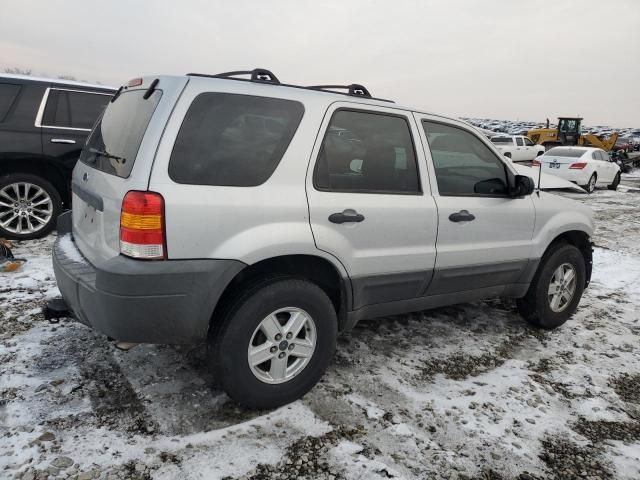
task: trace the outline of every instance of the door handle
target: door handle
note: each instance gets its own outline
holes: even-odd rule
[[[475,218],[475,216],[467,211],[468,210],[462,210],[459,212],[457,212],[450,215],[449,218],[450,221],[454,222],[473,221]]]
[[[76,144],[76,140],[70,139],[57,138],[53,138],[49,141],[52,143],[67,144]]]
[[[354,210],[350,209],[347,209],[340,213],[333,213],[328,217],[329,221],[333,223],[340,224],[349,222],[353,222],[357,223],[362,222],[365,218],[363,215],[358,213]]]

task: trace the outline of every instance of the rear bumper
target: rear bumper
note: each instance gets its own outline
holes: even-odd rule
[[[58,223],[58,237],[53,248],[53,266],[59,289],[66,303],[79,321],[115,339],[126,342],[184,344],[197,343],[206,339],[212,313],[224,289],[237,273],[245,267],[244,263],[233,260],[191,260],[141,261],[119,256],[109,260],[102,268],[97,268],[84,259],[73,241],[71,233],[71,211],[60,216]]]

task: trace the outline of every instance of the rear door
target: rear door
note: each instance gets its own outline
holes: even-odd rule
[[[119,229],[122,200],[129,190],[147,190],[151,168],[159,139],[176,100],[187,82],[186,78],[161,77],[155,89],[149,92],[148,98],[144,98],[154,78],[147,78],[138,86],[124,90],[110,103],[89,137],[73,172],[72,182],[73,200],[73,235],[79,248],[89,261],[98,266],[119,254]]]
[[[111,92],[94,92],[57,87],[51,87],[45,92],[35,125],[41,127],[43,154],[54,158],[70,172],[73,168],[88,135],[95,122],[100,116],[112,96]]]
[[[327,111],[320,132],[320,141],[315,145],[307,176],[307,192],[311,226],[317,248],[334,256],[343,264],[351,278],[354,292],[354,307],[414,298],[424,294],[432,275],[435,262],[435,243],[437,231],[437,212],[434,200],[431,195],[419,133],[412,115],[408,112],[390,108],[339,102],[332,105]]]
[[[508,187],[509,162],[494,153],[483,139],[462,123],[443,123],[439,118],[426,115],[416,115],[420,122],[423,141],[429,148],[434,196],[437,205],[439,218],[435,274],[428,293],[434,295],[489,288],[491,294],[500,294],[502,286],[516,283],[528,265],[532,249],[532,237],[535,219],[533,202],[530,196],[522,198],[510,198],[507,193]]]

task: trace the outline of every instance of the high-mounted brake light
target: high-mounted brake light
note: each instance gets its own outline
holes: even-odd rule
[[[541,164],[541,162],[535,159],[532,162],[532,166],[540,166]]]
[[[131,80],[130,80],[127,85],[129,87],[134,87],[142,85],[143,81],[143,79],[141,78],[136,78]]]
[[[574,163],[569,166],[569,169],[584,169],[587,165],[587,163],[583,162],[577,162],[579,163]]]
[[[164,201],[162,196],[156,192],[130,191],[125,195],[122,204],[120,226],[120,253],[133,258],[152,260],[166,259],[166,241],[164,215]]]

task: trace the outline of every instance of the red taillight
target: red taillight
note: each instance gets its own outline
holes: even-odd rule
[[[574,163],[569,166],[569,169],[582,169],[586,167],[587,165],[587,163],[583,162],[577,162],[579,163]]]
[[[131,80],[130,80],[127,85],[129,87],[133,87],[142,85],[143,81],[143,79],[141,78],[136,78]]]
[[[532,162],[532,166],[540,166],[541,164],[541,162],[535,159]]]
[[[140,259],[166,259],[166,243],[164,213],[164,201],[162,196],[156,192],[129,191],[125,196],[122,203],[120,226],[120,251],[124,255]]]

